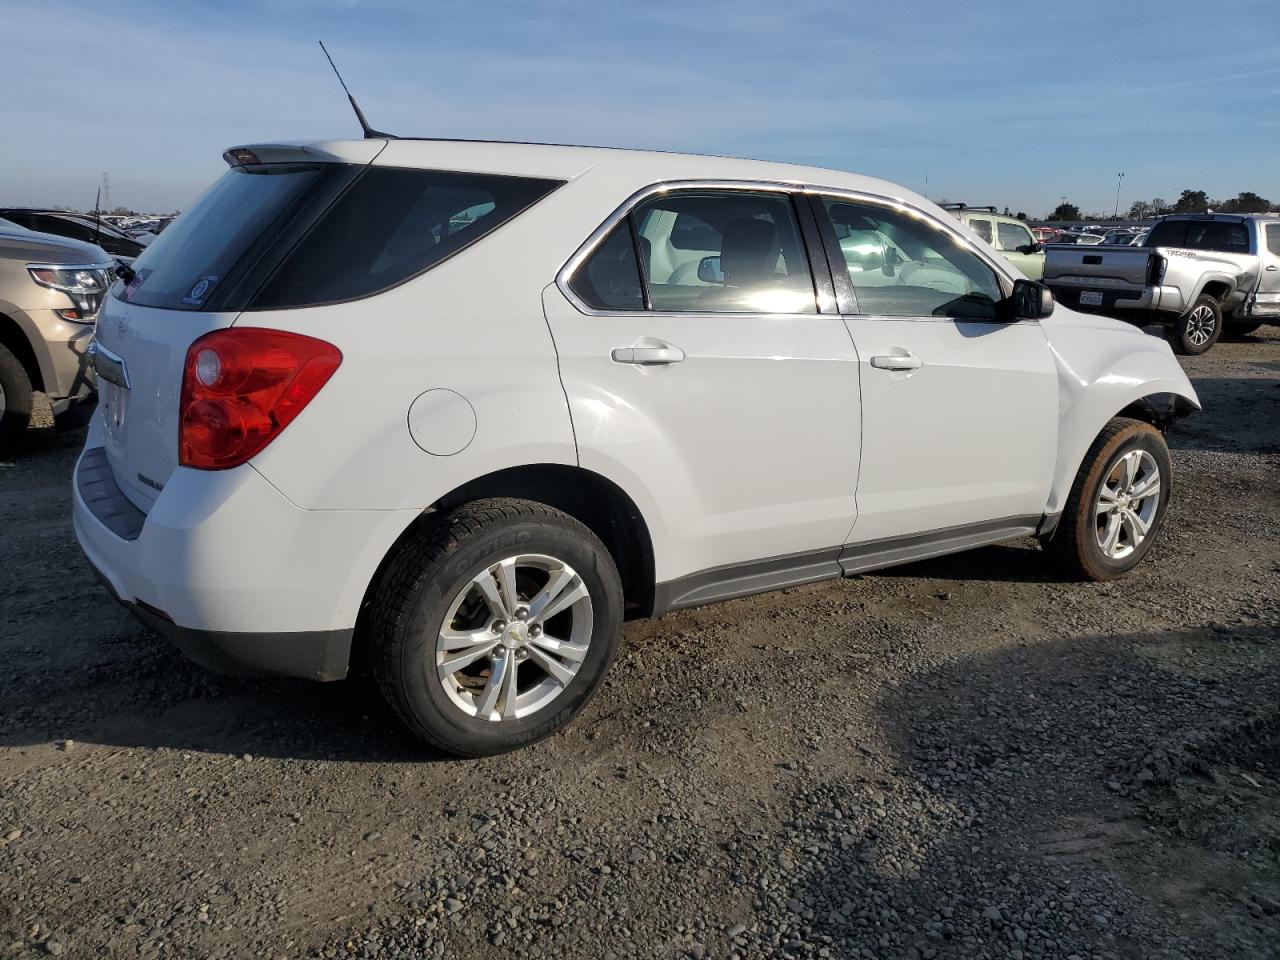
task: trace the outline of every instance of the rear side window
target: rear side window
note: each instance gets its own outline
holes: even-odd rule
[[[968,224],[973,231],[982,239],[989,244],[993,242],[993,234],[991,221],[978,219],[970,219]]]
[[[274,164],[230,169],[200,200],[153,241],[133,265],[137,275],[120,295],[133,303],[173,309],[212,310],[280,309],[362,298],[398,284],[426,270],[484,236],[559,185],[559,181],[439,171],[330,164]]]
[[[589,307],[602,310],[644,310],[644,304],[639,268],[628,219],[624,218],[595,250],[588,259],[574,274],[569,284],[571,290]]]
[[[375,167],[367,170],[325,213],[253,299],[252,309],[274,309],[356,299],[387,289],[425,271],[494,230],[559,185],[558,181],[490,175]]]

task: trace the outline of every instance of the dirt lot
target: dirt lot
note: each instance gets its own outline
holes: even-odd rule
[[[1059,582],[1030,541],[632,624],[608,685],[571,729],[519,754],[476,762],[433,757],[405,736],[365,680],[323,686],[218,678],[188,664],[109,601],[80,557],[69,523],[69,476],[82,436],[33,431],[29,449],[0,465],[0,957],[789,957],[1228,958],[1280,957],[1280,327],[1244,343],[1224,343],[1186,365],[1208,409],[1172,432],[1177,479],[1170,521],[1150,559],[1130,577],[1107,586]]]

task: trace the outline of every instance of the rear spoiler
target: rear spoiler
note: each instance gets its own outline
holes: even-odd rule
[[[337,140],[310,142],[283,142],[241,145],[230,148],[221,155],[230,167],[261,164],[309,162],[328,162],[367,165],[386,147],[386,140]]]

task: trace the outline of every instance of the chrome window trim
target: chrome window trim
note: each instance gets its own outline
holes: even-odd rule
[[[922,219],[941,230],[977,257],[993,271],[1005,297],[1011,296],[1014,278],[1009,271],[958,229],[959,222],[952,217],[941,218],[917,205],[904,200],[846,188],[824,186],[801,181],[740,180],[693,179],[656,182],[639,189],[618,206],[567,260],[556,274],[554,284],[579,313],[589,316],[608,317],[652,316],[668,318],[691,317],[734,317],[805,318],[840,315],[820,313],[815,294],[815,313],[794,314],[736,311],[710,312],[596,309],[585,304],[569,286],[570,280],[614,227],[638,205],[649,198],[667,193],[706,190],[800,194],[816,197],[827,196],[890,207],[902,213]],[[957,318],[917,318],[931,320],[953,320]],[[911,319],[903,316],[884,319]],[[865,319],[869,315],[854,314]]]

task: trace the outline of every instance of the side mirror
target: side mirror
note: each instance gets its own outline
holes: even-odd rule
[[[1043,250],[1043,245],[1037,241],[1030,244],[1025,244],[1016,248],[1016,251],[1022,254],[1027,255],[1038,253]]]
[[[892,247],[886,247],[883,254],[884,260],[881,269],[884,276],[891,277],[896,276],[898,267],[903,260],[896,249]]]
[[[701,282],[709,284],[724,284],[724,276],[720,264],[720,256],[713,255],[704,257],[699,262],[697,276]]]
[[[1008,305],[1005,319],[1011,322],[1019,320],[1039,320],[1053,313],[1055,303],[1052,292],[1047,286],[1025,279],[1015,280],[1013,293],[1006,303]]]

